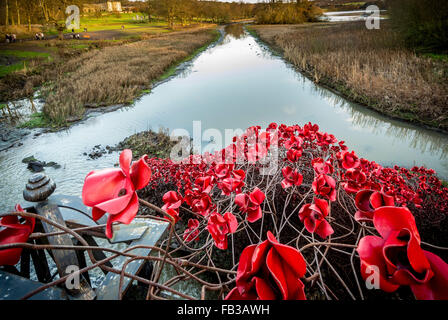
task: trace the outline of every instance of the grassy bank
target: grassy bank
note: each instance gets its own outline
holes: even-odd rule
[[[7,102],[13,100],[21,99],[32,95],[36,89],[45,83],[54,80],[69,60],[86,52],[111,46],[118,46],[142,40],[149,35],[136,37],[124,37],[120,39],[86,40],[65,40],[27,41],[11,44],[0,44],[0,102]]]
[[[0,101],[9,101],[32,95],[39,86],[45,103],[42,113],[21,125],[26,127],[47,126],[57,127],[82,118],[87,108],[92,108],[131,103],[141,94],[150,92],[152,83],[158,80],[167,78],[173,74],[178,64],[193,57],[219,37],[219,33],[212,24],[201,28],[190,28],[163,34],[147,34],[134,38],[95,40],[53,40],[38,42],[25,42],[8,46],[8,59],[22,55],[30,50],[35,50],[34,55],[47,57],[47,60],[36,63],[31,67],[7,74],[0,78]],[[22,60],[15,61],[15,63],[24,64]]]
[[[75,30],[75,32],[83,32],[85,27],[90,32],[109,30],[121,30],[122,26],[124,27],[124,31],[150,33],[152,32],[163,33],[171,31],[166,21],[150,21],[146,18],[143,20],[137,20],[135,19],[137,15],[141,17],[143,13],[123,13],[119,14],[113,13],[104,14],[102,16],[86,15],[81,16],[80,21],[80,28]],[[36,32],[42,32],[48,37],[54,37],[58,35],[58,32],[54,26],[46,26],[34,24],[29,26],[25,24],[20,25],[0,26],[0,36],[4,38],[4,35],[8,33],[15,33],[18,40],[27,39],[33,39]],[[68,29],[63,31],[66,33],[71,33],[72,29]],[[61,24],[66,22],[62,20],[58,22]]]
[[[363,22],[337,24],[333,23],[325,23],[302,25],[260,26],[251,26],[261,40],[272,46],[276,50],[282,52],[285,58],[291,62],[316,83],[321,83],[337,90],[350,99],[368,106],[386,115],[448,131],[448,65],[447,60],[426,55],[418,55],[405,47],[386,22],[382,22],[380,30],[367,30]]]
[[[166,158],[170,158],[170,153],[172,149],[177,143],[176,141],[171,141],[170,138],[169,131],[161,129],[158,133],[150,130],[141,132],[128,137],[119,143],[115,148],[116,150],[120,151],[126,149],[131,149],[133,154],[133,158],[137,159],[146,154],[150,157]]]
[[[182,61],[200,48],[217,38],[214,29],[208,28],[199,30],[177,32],[153,37],[149,39],[121,46],[108,47],[101,50],[88,52],[70,60],[63,67],[54,81],[44,86],[43,92],[46,102],[42,111],[54,124],[63,125],[68,121],[81,119],[87,108],[93,108],[118,104],[126,104],[131,102],[137,97],[151,88],[151,84],[165,74],[170,67]]]

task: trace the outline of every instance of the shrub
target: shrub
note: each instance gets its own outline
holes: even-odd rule
[[[255,10],[255,15],[257,23],[262,24],[300,24],[306,22],[316,21],[318,16],[322,15],[322,11],[316,6],[307,1],[301,1],[296,3],[281,3],[259,4]]]
[[[408,45],[419,48],[422,51],[443,50],[448,50],[448,2],[437,0],[388,0],[388,8],[393,22],[395,26],[401,33]]]

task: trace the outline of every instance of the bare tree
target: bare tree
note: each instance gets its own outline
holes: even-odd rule
[[[18,2],[19,1],[15,0],[16,11],[17,15],[17,24],[20,25],[21,23],[20,16],[20,12]]]
[[[5,7],[5,25],[8,26],[9,24],[8,7],[8,0],[6,0]]]

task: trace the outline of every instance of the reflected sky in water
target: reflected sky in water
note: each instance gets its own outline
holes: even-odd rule
[[[55,161],[62,165],[61,169],[46,168],[47,173],[57,182],[57,193],[70,194],[80,196],[84,177],[90,170],[114,166],[118,159],[118,153],[108,154],[97,160],[88,160],[82,152],[89,152],[96,145],[114,145],[128,136],[144,130],[162,127],[171,129],[182,128],[192,132],[192,121],[201,120],[203,131],[209,128],[226,129],[244,129],[252,125],[266,126],[271,122],[302,125],[309,121],[319,124],[322,130],[333,134],[361,156],[385,165],[397,164],[403,166],[423,165],[433,168],[443,177],[448,177],[448,136],[384,117],[375,112],[346,100],[326,89],[317,86],[297,72],[279,57],[273,55],[250,35],[237,30],[231,30],[221,43],[210,48],[190,63],[188,67],[176,77],[154,88],[151,94],[143,96],[132,107],[92,117],[61,132],[43,134],[37,137],[30,136],[24,140],[22,146],[0,154],[0,194],[2,194],[1,209],[9,209],[22,200],[22,191],[30,174],[21,160],[30,154],[43,161]]]

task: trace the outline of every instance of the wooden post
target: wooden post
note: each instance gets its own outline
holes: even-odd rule
[[[66,225],[61,213],[59,210],[58,205],[46,199],[54,192],[56,185],[49,177],[42,173],[36,173],[30,177],[23,194],[25,200],[32,202],[38,202],[35,207],[36,213],[63,226]],[[50,250],[57,267],[60,277],[67,275],[66,271],[69,266],[79,266],[79,262],[77,258],[76,253],[72,250]],[[67,289],[68,293],[75,299],[86,300],[90,300],[94,299],[96,295],[83,275],[80,279],[80,287],[76,289]],[[61,235],[49,236],[47,239],[50,245],[73,245],[70,235],[64,234]],[[48,233],[61,231],[52,225],[42,222],[43,230]]]

